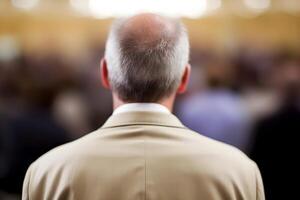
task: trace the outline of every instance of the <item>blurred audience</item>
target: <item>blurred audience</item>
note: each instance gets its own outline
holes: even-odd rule
[[[12,199],[15,197],[7,194],[12,194],[21,195],[22,183],[26,170],[33,161],[46,152],[57,146],[80,137],[94,129],[98,128],[110,114],[111,110],[110,95],[100,88],[100,75],[97,64],[98,56],[102,54],[101,50],[97,49],[91,52],[89,59],[81,58],[83,62],[74,63],[53,52],[31,54],[23,53],[10,60],[0,60],[0,199]]]
[[[261,171],[265,185],[266,199],[274,200],[278,199],[294,199],[297,195],[297,178],[299,175],[299,168],[297,148],[298,136],[300,132],[300,56],[283,55],[278,56],[274,68],[270,70],[269,76],[270,78],[270,84],[278,96],[280,103],[277,109],[267,116],[259,120],[254,129],[255,137],[253,146],[251,156],[257,163]]]
[[[22,189],[22,181],[25,173],[29,165],[42,154],[57,146],[66,142],[70,141],[68,134],[58,123],[52,114],[52,106],[57,94],[66,80],[53,74],[56,69],[52,66],[57,66],[60,64],[53,62],[53,58],[45,58],[44,62],[35,62],[38,60],[31,59],[29,63],[27,59],[23,58],[17,61],[9,70],[6,77],[8,82],[6,84],[7,88],[2,88],[1,93],[1,103],[3,106],[1,110],[2,117],[1,121],[6,121],[1,131],[1,169],[5,169],[1,171],[0,184],[1,190],[10,193],[15,193],[20,194]],[[14,89],[9,87],[14,85]]]
[[[230,144],[246,152],[249,148],[249,137],[250,133],[249,128],[249,116],[242,102],[240,95],[230,89],[232,77],[234,73],[232,66],[223,59],[218,58],[204,67],[205,74],[201,76],[206,81],[202,81],[203,85],[202,90],[196,90],[191,94],[185,98],[179,106],[178,110],[178,114],[184,124],[193,130],[211,138]]]
[[[282,194],[292,194],[295,188],[290,181],[297,172],[296,155],[296,139],[299,132],[300,119],[299,92],[300,71],[299,56],[291,56],[274,51],[250,49],[244,47],[227,55],[220,56],[212,50],[194,49],[191,58],[193,66],[192,78],[187,95],[179,97],[174,110],[187,126],[207,136],[233,145],[249,154],[258,164],[261,169],[266,189],[267,199],[290,199]],[[29,53],[21,52],[12,59],[0,60],[0,199],[14,199],[13,194],[20,194],[25,171],[30,164],[42,154],[54,147],[77,138],[99,127],[111,113],[111,95],[100,86],[100,74],[98,64],[99,59],[103,53],[102,45],[91,47],[86,53],[73,60],[67,59],[54,51],[49,52]]]

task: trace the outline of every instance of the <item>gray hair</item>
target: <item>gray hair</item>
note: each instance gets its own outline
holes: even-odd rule
[[[110,83],[113,91],[117,94],[120,99],[127,102],[156,102],[170,95],[175,92],[179,85],[184,71],[184,68],[188,62],[189,56],[189,42],[185,27],[183,25],[179,20],[171,19],[167,20],[174,26],[172,31],[157,30],[161,32],[157,39],[150,41],[140,39],[133,34],[121,34],[128,18],[116,20],[111,29],[106,45],[105,56],[107,63]]]

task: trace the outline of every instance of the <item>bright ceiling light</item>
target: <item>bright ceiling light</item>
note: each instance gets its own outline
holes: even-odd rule
[[[257,12],[263,11],[269,8],[271,4],[271,1],[269,0],[244,0],[245,5],[250,9],[254,11],[259,11]]]
[[[86,15],[88,15],[90,11],[89,8],[89,4],[88,0],[69,0],[70,2],[70,4],[73,9],[81,14]]]
[[[220,0],[210,0],[206,3],[208,3],[207,6],[207,7],[209,11],[213,11],[219,9],[222,5],[222,1]]]
[[[13,6],[20,9],[29,10],[33,8],[38,4],[39,0],[11,0]]]
[[[280,7],[284,9],[282,10],[286,10],[285,11],[293,13],[294,12],[299,12],[300,10],[300,1],[298,0],[288,0],[290,1],[285,0],[281,0],[279,5],[282,6]]]
[[[89,0],[89,7],[92,15],[98,18],[117,17],[121,17],[136,14],[142,12],[153,12],[173,17],[185,17],[196,18],[204,15],[207,9],[207,0],[161,0],[157,1],[153,0]]]

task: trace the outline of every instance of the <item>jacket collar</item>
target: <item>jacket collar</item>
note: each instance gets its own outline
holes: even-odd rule
[[[185,127],[179,120],[176,116],[170,113],[155,112],[139,111],[135,111],[131,112],[127,112],[111,115],[101,128],[109,128],[122,126],[139,125],[148,125],[161,126],[174,127],[181,128],[185,128]]]

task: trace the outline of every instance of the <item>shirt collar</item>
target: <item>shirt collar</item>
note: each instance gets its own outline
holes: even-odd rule
[[[152,112],[165,113],[170,114],[171,112],[164,106],[160,104],[156,103],[127,103],[129,104],[125,104],[118,107],[114,110],[113,115],[120,114],[120,113],[135,112]]]

